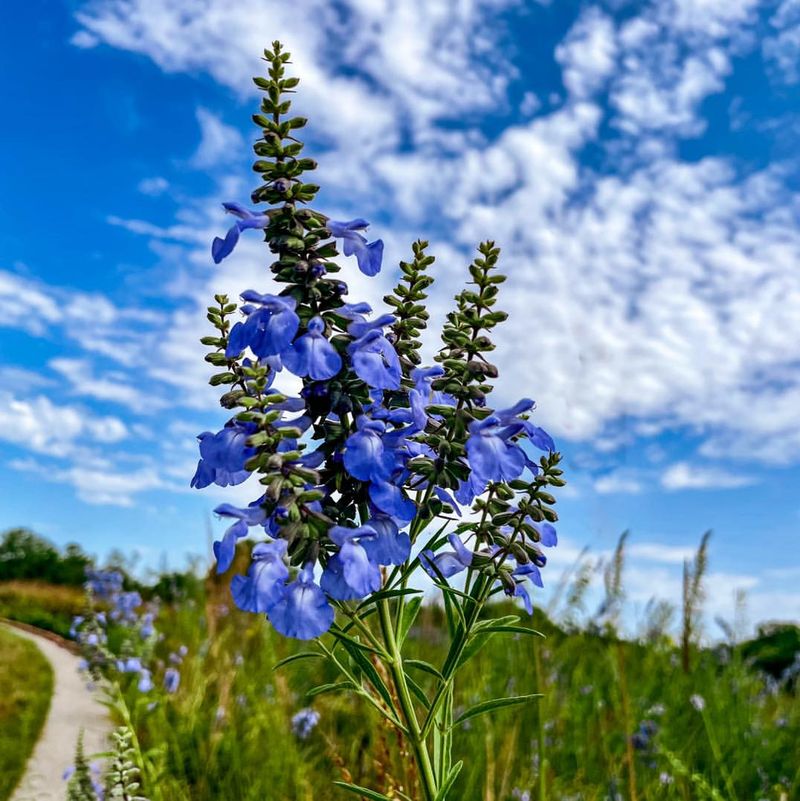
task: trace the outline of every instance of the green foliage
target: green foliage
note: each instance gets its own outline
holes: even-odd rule
[[[84,582],[86,567],[92,564],[92,558],[84,553],[78,545],[70,542],[62,553],[51,543],[28,529],[16,528],[5,532],[0,543],[0,581],[33,579],[54,584],[80,586]]]
[[[77,741],[72,775],[68,779],[66,801],[96,801],[97,797],[93,783],[89,763],[84,751],[84,740],[83,731],[80,731]]]
[[[737,652],[693,648],[692,671],[686,676],[678,668],[681,649],[667,638],[641,644],[578,631],[567,633],[538,611],[532,622],[518,620],[510,603],[491,607],[478,621],[479,638],[503,646],[478,648],[465,663],[451,699],[455,719],[463,722],[452,731],[453,747],[464,759],[449,796],[464,801],[511,801],[514,787],[536,794],[542,781],[548,799],[581,798],[606,801],[609,786],[627,787],[627,748],[632,729],[649,719],[659,726],[651,752],[633,752],[638,801],[684,801],[697,798],[729,798],[726,775],[739,799],[762,798],[772,801],[800,796],[800,779],[791,763],[792,748],[800,734],[800,708],[787,690],[766,693],[764,676],[750,667]],[[337,692],[317,694],[310,703],[321,713],[321,722],[306,742],[291,735],[290,717],[307,704],[307,688],[333,686],[342,681],[340,671],[323,655],[310,656],[309,645],[286,640],[249,617],[221,613],[224,596],[212,597],[204,604],[185,604],[167,611],[160,627],[165,635],[162,657],[181,643],[189,645],[179,692],[156,701],[128,689],[128,702],[144,756],[144,780],[151,801],[306,801],[347,801],[368,787],[362,798],[420,798],[406,745],[391,733],[375,706],[363,696]],[[448,651],[443,608],[422,606],[408,623],[404,665],[421,693],[431,694],[443,682],[440,670]],[[336,656],[358,682],[372,661],[366,644],[353,630],[335,648]],[[509,707],[478,714],[491,698],[509,698]],[[704,697],[707,724],[689,700],[694,693]],[[618,669],[618,649],[624,655],[624,685]],[[509,639],[495,640],[494,629],[508,629]],[[418,715],[426,710],[412,689]],[[536,743],[541,725],[543,751]]]
[[[120,801],[148,801],[137,793],[140,788],[139,776],[140,768],[135,764],[136,750],[132,744],[133,734],[129,728],[121,726],[113,734],[114,747],[106,774],[106,791],[105,798]]]
[[[6,801],[19,780],[44,722],[49,705],[53,686],[53,676],[49,663],[34,644],[17,636],[7,629],[0,628],[0,801]]]

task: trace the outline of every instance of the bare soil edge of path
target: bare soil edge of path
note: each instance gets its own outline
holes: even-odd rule
[[[84,731],[85,752],[89,754],[108,750],[108,738],[112,727],[107,711],[98,698],[87,689],[84,678],[78,671],[79,657],[47,636],[25,629],[0,623],[15,634],[34,642],[52,666],[54,677],[54,687],[47,718],[20,783],[12,795],[10,801],[63,801],[66,791],[63,773],[73,762],[76,742],[80,731]]]

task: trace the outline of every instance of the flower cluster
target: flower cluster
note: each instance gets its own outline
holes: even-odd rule
[[[158,636],[155,628],[156,608],[153,604],[145,604],[137,590],[124,590],[124,578],[119,571],[89,569],[86,583],[87,603],[85,613],[73,618],[70,635],[78,643],[81,653],[81,669],[88,673],[93,681],[114,676],[133,675],[138,692],[147,693],[154,689],[152,655]],[[186,647],[182,646],[168,657],[170,664],[164,672],[163,685],[168,694],[176,692],[180,683],[179,667],[187,653]],[[113,639],[119,643],[113,652],[109,647],[108,630],[113,625],[120,631]]]
[[[279,291],[265,294],[253,289],[241,292],[241,306],[218,294],[207,314],[217,333],[202,340],[212,350],[205,359],[219,369],[210,384],[228,387],[221,406],[236,411],[220,431],[199,434],[200,459],[191,484],[197,488],[236,485],[257,474],[261,489],[247,507],[220,504],[214,511],[231,524],[213,547],[219,574],[233,566],[238,542],[254,532],[264,537],[252,549],[248,569],[231,580],[232,597],[241,610],[265,614],[280,633],[303,640],[318,637],[332,627],[338,605],[359,601],[402,581],[419,564],[439,583],[466,569],[483,577],[485,595],[500,589],[532,609],[527,583],[542,586],[540,570],[547,562],[539,547],[556,545],[554,501],[547,488],[563,484],[552,439],[529,419],[535,403],[526,398],[509,408],[494,411],[486,402],[498,370],[485,356],[494,347],[487,333],[506,316],[494,308],[502,276],[495,273],[499,250],[486,242],[470,267],[471,284],[456,297],[457,310],[448,316],[436,365],[422,366],[417,337],[426,325],[425,291],[431,282],[425,242],[415,243],[413,262],[401,264],[401,281],[386,301],[392,312],[374,315],[368,303],[345,301],[349,286],[337,277],[337,239],[345,257],[354,256],[361,272],[371,277],[381,271],[382,240],[366,241],[364,218],[341,222],[307,207],[319,188],[302,178],[316,163],[299,155],[303,145],[295,138],[304,118],[282,119],[291,104],[280,95],[298,82],[283,76],[287,56],[277,43],[265,55],[271,66],[268,79],[255,79],[266,93],[255,121],[262,129],[254,168],[265,181],[253,194],[253,201],[272,204],[265,212],[226,202],[224,209],[238,219],[223,238],[214,239],[211,256],[218,264],[232,252],[244,230],[261,230],[275,259],[270,268]],[[447,537],[433,536],[414,560],[411,551],[428,524],[442,516],[456,528]]]

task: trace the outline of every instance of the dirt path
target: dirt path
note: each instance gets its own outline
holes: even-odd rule
[[[107,750],[107,739],[111,726],[105,707],[87,690],[84,679],[78,672],[79,658],[48,639],[13,627],[6,627],[13,633],[34,642],[52,665],[54,676],[54,690],[47,718],[40,737],[29,760],[22,781],[12,796],[10,801],[63,801],[65,794],[64,772],[73,762],[75,745],[79,732],[83,728],[86,754]]]

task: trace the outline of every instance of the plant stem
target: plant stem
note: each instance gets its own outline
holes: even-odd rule
[[[389,665],[403,716],[408,730],[408,736],[419,770],[419,774],[425,801],[434,801],[437,793],[437,786],[430,757],[425,740],[422,736],[411,696],[406,681],[401,654],[396,639],[388,600],[384,599],[379,602],[379,613],[380,623],[385,643],[391,658]]]

